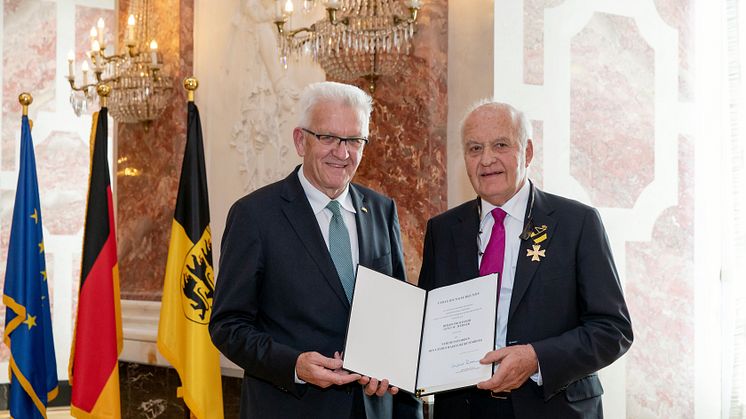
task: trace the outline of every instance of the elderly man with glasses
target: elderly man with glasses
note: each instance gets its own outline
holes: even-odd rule
[[[341,358],[355,277],[355,267],[359,264],[404,281],[405,271],[396,206],[392,200],[367,188],[350,183],[361,160],[367,139],[372,102],[369,96],[357,87],[331,82],[311,84],[300,99],[301,118],[293,133],[294,146],[304,162],[285,179],[262,188],[238,200],[230,210],[223,239],[210,331],[214,344],[230,359],[244,369],[241,403],[241,418],[362,418],[421,417],[421,405],[413,397],[388,386],[388,381],[343,372]]]

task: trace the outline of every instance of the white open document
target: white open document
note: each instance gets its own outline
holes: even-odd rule
[[[359,265],[355,285],[344,353],[344,369],[379,379],[388,379],[391,385],[419,395],[471,386],[492,376],[492,365],[483,365],[478,362],[487,352],[494,349],[498,281],[496,273],[427,292],[419,288]]]

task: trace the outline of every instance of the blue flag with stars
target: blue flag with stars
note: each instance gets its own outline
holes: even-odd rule
[[[20,167],[11,230],[4,289],[3,301],[6,306],[4,341],[11,351],[9,373],[10,377],[9,404],[10,415],[14,418],[46,418],[46,404],[57,396],[58,386],[50,310],[39,195],[34,153],[28,117],[24,115],[22,119],[22,129],[20,155]]]

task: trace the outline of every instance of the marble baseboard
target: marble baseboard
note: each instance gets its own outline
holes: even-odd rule
[[[180,380],[175,370],[171,368],[127,362],[119,362],[122,418],[177,419],[187,419],[191,417],[183,400],[176,397],[177,389],[180,385]],[[233,377],[223,377],[222,382],[224,413],[225,418],[239,418],[241,379]]]
[[[183,401],[175,396],[180,383],[179,376],[157,349],[156,343],[161,302],[129,300],[122,300],[122,321],[124,344],[119,360],[122,415],[127,418],[141,418],[175,419],[190,418],[189,413]],[[223,401],[225,418],[237,418],[239,414],[241,378],[243,374],[242,369],[221,356]]]
[[[71,388],[68,380],[58,381],[59,391],[57,397],[53,400],[49,402],[48,407],[54,407],[69,406],[71,398]],[[0,411],[8,411],[10,383],[4,383],[0,385]],[[4,415],[0,414],[0,419],[2,419]]]

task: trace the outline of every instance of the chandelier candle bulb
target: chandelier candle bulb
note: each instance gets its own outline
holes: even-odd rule
[[[284,12],[283,1],[281,0],[276,0],[275,5],[275,17],[276,21],[282,21],[284,17]]]
[[[293,14],[294,8],[292,0],[288,0],[285,2],[284,9],[285,15],[289,17],[289,16]]]
[[[67,57],[68,67],[68,79],[73,79],[74,77],[74,54],[72,50],[70,50]]]
[[[154,39],[150,42],[151,58],[151,64],[153,67],[157,67],[158,63],[158,59],[157,54],[158,45],[155,39]]]
[[[88,62],[86,61],[84,61],[81,68],[82,69],[83,81],[83,85],[89,84],[88,83],[88,73],[89,69]]]
[[[127,36],[126,41],[127,45],[134,45],[135,41],[135,19],[134,15],[130,14],[128,18],[127,25]]]
[[[105,23],[103,19],[104,18],[99,18],[97,22],[97,27],[98,29],[97,33],[97,37],[99,45],[104,45],[104,33]]]
[[[313,10],[314,5],[314,1],[312,0],[304,0],[303,3],[303,10],[302,8],[303,13],[307,15],[308,14]]]
[[[332,9],[337,10],[340,8],[341,4],[340,0],[326,0],[326,5],[325,5],[327,9]]]

